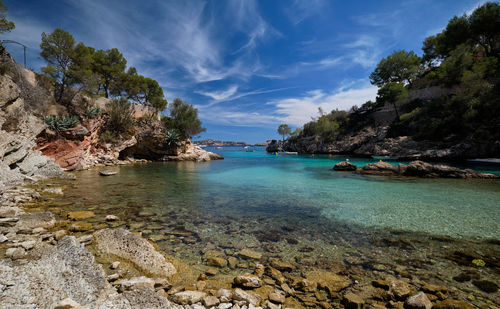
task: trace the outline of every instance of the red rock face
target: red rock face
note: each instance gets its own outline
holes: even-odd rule
[[[37,145],[36,149],[41,151],[43,155],[47,156],[56,160],[54,161],[63,168],[68,170],[72,170],[76,169],[83,158],[83,150],[88,144],[85,140],[79,143],[79,145],[73,141],[58,137],[58,138],[49,140],[40,136],[37,140]]]

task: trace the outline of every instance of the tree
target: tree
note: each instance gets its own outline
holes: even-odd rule
[[[282,138],[284,142],[286,136],[291,134],[292,132],[291,128],[286,124],[281,124],[278,128],[277,130],[278,134],[282,135]]]
[[[400,116],[397,106],[396,102],[400,99],[405,98],[408,94],[408,89],[401,83],[391,82],[386,84],[378,90],[377,101],[385,103],[387,102],[392,104],[395,110],[397,119],[399,122]]]
[[[127,73],[121,75],[121,77],[117,87],[114,87],[114,93],[121,93],[129,99],[137,103],[152,106],[157,112],[161,112],[166,108],[168,103],[164,98],[164,93],[157,81],[137,74],[137,70],[133,67],[130,67]]]
[[[189,104],[184,102],[180,98],[176,98],[169,106],[170,112],[170,117],[164,117],[163,119],[168,128],[174,129],[179,131],[184,137],[191,137],[207,130],[201,126],[201,122],[198,118],[198,112],[196,108]]]
[[[500,51],[500,4],[492,2],[487,2],[473,11],[469,18],[470,26],[472,34],[477,43],[481,45],[484,48],[486,56],[497,56]]]
[[[15,28],[15,24],[13,22],[9,21],[6,18],[6,14],[7,8],[0,0],[0,34],[2,33],[9,32]]]
[[[92,68],[94,72],[98,74],[100,78],[100,81],[98,87],[98,94],[102,87],[104,91],[105,97],[108,98],[110,94],[110,90],[114,87],[125,70],[127,61],[119,51],[117,48],[113,48],[106,50],[99,50],[94,53],[93,58],[93,64]]]
[[[57,28],[51,34],[42,33],[42,41],[40,45],[41,50],[41,55],[49,64],[42,68],[42,72],[51,79],[54,85],[54,96],[57,102],[61,102],[66,89],[69,86],[77,84],[84,84],[92,73],[90,69],[92,60],[91,55],[92,49],[81,43],[76,44],[75,40],[71,34],[64,30]]]
[[[388,83],[393,82],[409,84],[417,77],[421,60],[413,51],[408,52],[404,50],[400,50],[394,52],[390,55],[380,61],[375,70],[371,73],[370,77],[371,83],[380,87],[381,87]]]

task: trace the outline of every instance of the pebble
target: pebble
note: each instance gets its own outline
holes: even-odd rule
[[[269,294],[269,300],[275,303],[279,303],[281,304],[285,302],[285,295],[282,294],[277,292],[272,292],[274,293]]]
[[[55,239],[58,241],[63,238],[63,237],[67,235],[67,231],[65,230],[60,230],[55,232]]]
[[[2,243],[8,240],[8,239],[5,235],[1,234],[0,235],[0,243]]]
[[[119,261],[116,261],[112,263],[110,267],[112,269],[117,269],[119,267],[120,263]]]
[[[214,296],[206,296],[202,298],[202,303],[208,308],[218,305],[220,302],[218,298]]]
[[[107,215],[105,218],[105,220],[109,222],[113,221],[117,221],[120,219],[117,216],[113,215]]]

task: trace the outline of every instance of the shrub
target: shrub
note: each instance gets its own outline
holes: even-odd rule
[[[177,145],[177,143],[181,140],[181,136],[175,129],[172,129],[168,130],[165,136],[167,143],[170,146]]]
[[[4,64],[0,64],[0,76],[2,76],[6,74],[9,70],[8,71],[8,66]]]
[[[95,108],[89,107],[85,112],[85,117],[92,119],[96,117],[97,116],[101,115],[102,112],[100,108],[96,107]]]
[[[106,130],[100,134],[100,140],[105,143],[116,143],[117,139],[117,137],[116,133],[108,130]]]
[[[51,130],[57,131],[58,132],[63,131],[76,126],[79,122],[78,118],[74,116],[68,117],[50,116],[46,116],[45,118],[45,122]]]
[[[107,123],[107,130],[111,131],[117,134],[126,133],[130,132],[132,129],[134,124],[133,111],[133,106],[124,97],[119,99],[115,99],[110,102],[106,108],[106,111],[109,116]]]

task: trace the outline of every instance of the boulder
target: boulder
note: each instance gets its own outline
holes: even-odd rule
[[[343,161],[336,164],[335,165],[333,168],[334,170],[339,171],[355,171],[357,168],[357,166],[347,161]]]
[[[419,292],[419,293],[412,296],[407,299],[404,305],[405,309],[430,309],[432,308],[432,304],[424,292]]]
[[[380,161],[376,163],[368,164],[362,167],[357,169],[356,171],[361,174],[378,175],[395,175],[400,174],[400,170],[399,167],[386,162]]]
[[[348,293],[342,298],[342,303],[346,309],[362,309],[365,303],[363,299],[359,296],[353,293]]]
[[[243,275],[239,276],[236,276],[233,281],[236,286],[238,286],[246,288],[257,288],[261,286],[262,284],[261,280],[257,276],[249,275]]]
[[[206,293],[198,291],[182,291],[184,292],[180,292],[173,294],[170,299],[176,303],[184,305],[192,304],[200,302],[206,295]]]
[[[395,280],[390,283],[389,288],[389,294],[392,295],[395,300],[403,300],[407,298],[411,292],[409,284],[403,281],[399,280]]]
[[[54,228],[56,221],[54,215],[50,212],[39,212],[37,213],[27,213],[19,215],[19,220],[15,226],[19,229],[33,229],[41,227],[47,229]]]
[[[123,229],[119,228],[120,229],[106,229],[100,230],[94,233],[94,242],[97,248],[101,253],[114,255],[131,262],[144,272],[155,276],[164,277],[169,277],[175,274],[176,270],[174,266],[166,260],[164,256],[157,251],[155,249],[151,244],[144,239]]]

